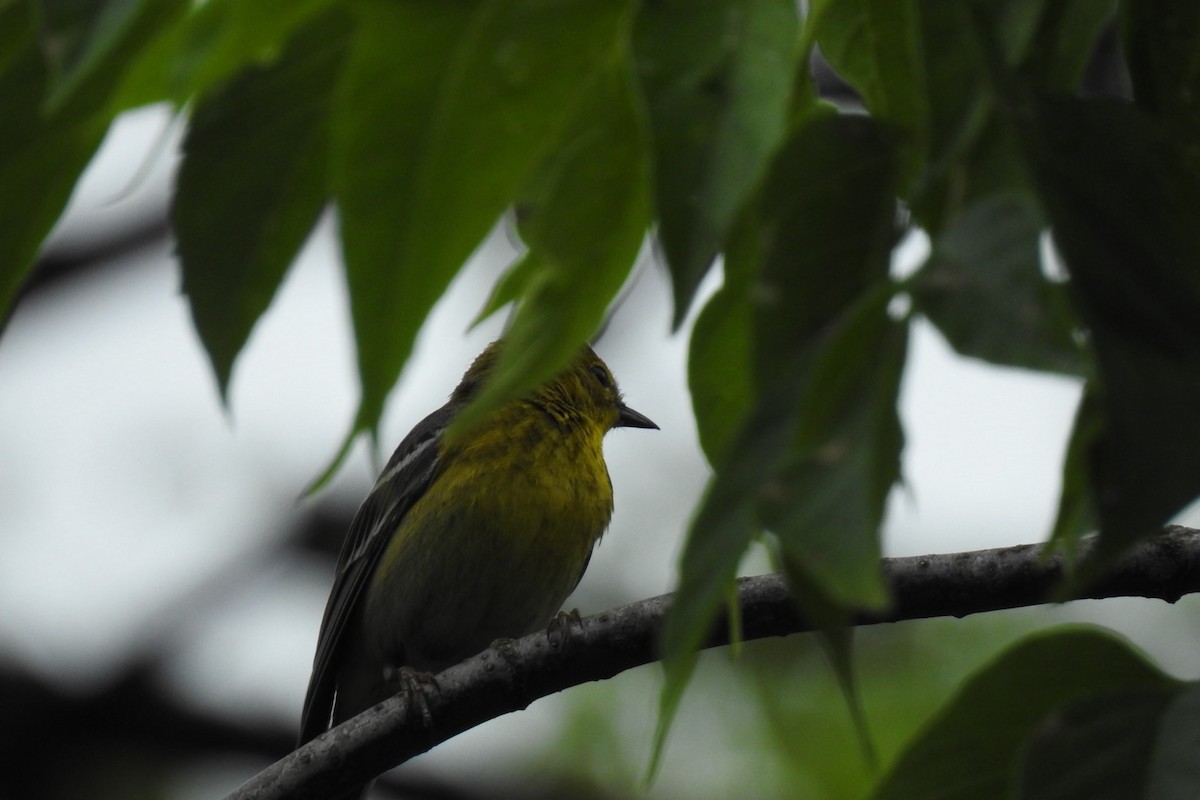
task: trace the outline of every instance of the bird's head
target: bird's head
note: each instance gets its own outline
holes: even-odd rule
[[[585,345],[577,356],[558,374],[535,389],[520,402],[531,402],[560,420],[581,418],[597,424],[603,432],[616,427],[659,428],[654,422],[625,404],[613,375],[605,363],[589,346]],[[504,343],[503,338],[492,343],[477,357],[453,394],[453,400],[465,403],[474,396],[493,371]]]

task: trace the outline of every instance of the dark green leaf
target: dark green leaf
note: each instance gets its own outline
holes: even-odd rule
[[[879,761],[865,711],[854,667],[854,631],[851,612],[828,594],[823,583],[814,579],[802,561],[792,557],[785,551],[782,559],[790,590],[800,611],[813,625],[827,660],[833,671],[856,733],[860,748],[867,763],[878,772]]]
[[[1021,193],[991,193],[965,210],[934,242],[931,255],[911,286],[917,309],[929,317],[959,353],[999,364],[1078,375],[1083,373],[1082,351],[1073,334],[1073,320],[1063,285],[1049,281],[1042,272],[1039,243],[1043,223],[1033,198]]]
[[[1144,797],[1148,800],[1190,800],[1200,795],[1200,685],[1192,682],[1178,693],[1160,721],[1149,768],[1149,780]]]
[[[496,282],[489,296],[471,324],[472,328],[508,304],[516,302],[524,295],[533,279],[542,268],[540,260],[528,253],[509,266]]]
[[[970,152],[988,125],[993,106],[993,95],[968,3],[945,3],[940,0],[915,0],[924,91],[929,117],[923,151],[923,166],[909,192],[914,212],[926,228],[935,233],[956,215],[970,185],[962,173]]]
[[[689,345],[688,382],[700,443],[710,464],[717,465],[723,461],[726,448],[733,439],[754,401],[753,377],[752,308],[750,294],[760,257],[757,251],[759,214],[756,202],[750,202],[731,232],[724,268],[724,284],[705,304],[694,324]]]
[[[1026,741],[1051,713],[1067,704],[1099,696],[1147,690],[1167,690],[1177,685],[1123,641],[1099,629],[1071,628],[1030,636],[975,673],[899,757],[872,796],[877,800],[1007,800],[1016,789],[1018,763]]]
[[[626,12],[625,4],[598,0],[579,0],[550,4],[534,0],[489,0],[479,3],[399,3],[378,0],[359,4],[360,24],[335,110],[334,170],[362,388],[356,431],[375,427],[386,395],[400,374],[427,311],[516,194],[532,167],[542,158],[599,69],[616,57]]]
[[[888,599],[880,567],[879,528],[889,490],[900,478],[900,456],[904,440],[896,406],[907,346],[907,324],[890,321],[886,308],[891,289],[885,284],[882,290],[868,297],[829,333],[811,371],[801,400],[799,424],[792,450],[772,480],[763,488],[761,502],[765,526],[778,536],[789,561],[836,605],[845,608],[885,606]]]
[[[888,279],[891,250],[897,239],[895,192],[898,168],[896,137],[889,130],[865,117],[847,115],[812,119],[789,142],[774,163],[761,200],[760,244],[761,262],[755,287],[755,379],[760,403],[778,403],[792,409],[806,379],[808,367],[825,331],[840,320],[843,313]]]
[[[1161,119],[1185,155],[1186,161],[1195,174],[1200,175],[1200,5],[1190,0],[1125,0],[1122,4],[1123,42],[1135,99],[1139,107]]]
[[[151,38],[187,7],[183,0],[43,0],[37,4],[40,11],[39,36],[51,77],[45,102],[48,112],[58,111],[81,94],[90,94],[92,100],[99,101],[104,93],[97,88],[97,78],[110,81],[132,61]]]
[[[210,0],[197,9],[189,21],[175,58],[174,96],[180,100],[193,93],[202,94],[225,79],[256,63],[267,65],[281,54],[291,38],[301,26],[307,26],[308,31],[300,34],[311,39],[312,19],[334,4],[334,0],[258,0],[248,3],[238,0]],[[340,37],[340,23],[329,31],[332,40]],[[322,15],[327,19],[336,19],[338,15]]]
[[[0,128],[0,227],[5,239],[0,251],[0,309],[8,310],[41,244],[66,205],[75,182],[99,145],[108,125],[108,118],[75,111],[74,106],[51,117],[43,114],[43,101],[48,79],[23,3],[13,3],[0,10],[0,32],[6,64],[0,76],[0,104],[5,118]]]
[[[637,18],[634,37],[635,59],[649,114],[655,154],[655,193],[661,242],[671,271],[675,301],[674,325],[682,324],[696,289],[725,240],[741,206],[759,180],[784,134],[796,51],[796,9],[792,0],[716,0],[699,4],[680,0],[644,3]]]
[[[0,250],[0,308],[7,309],[47,233],[62,212],[77,179],[101,141],[113,116],[112,93],[130,63],[185,7],[183,0],[138,3],[127,9],[115,0],[107,5],[92,3],[81,6],[79,16],[69,13],[74,4],[53,3],[52,13],[36,21],[27,16],[28,4],[15,2],[0,7],[0,51],[4,71],[0,75],[0,107],[5,115],[0,134],[0,229],[5,232],[4,246]],[[60,82],[55,87],[43,56],[48,48],[55,57],[50,60],[58,66]],[[62,27],[43,27],[48,19]],[[34,32],[41,37],[40,48]]]
[[[1066,553],[1072,563],[1079,543],[1084,535],[1095,531],[1097,526],[1090,480],[1090,468],[1093,458],[1093,450],[1102,433],[1103,425],[1102,411],[1094,388],[1089,383],[1081,397],[1063,464],[1061,497],[1050,541],[1058,549]]]
[[[618,64],[593,82],[549,160],[538,169],[530,186],[521,194],[519,231],[531,251],[522,263],[524,289],[495,370],[475,401],[456,418],[454,428],[460,431],[497,406],[522,395],[555,374],[599,328],[609,305],[629,275],[649,222],[647,156],[626,66]]]
[[[1200,794],[1200,690],[1195,683],[1093,699],[1068,706],[1046,720],[1028,747],[1022,781],[1023,800],[1191,800]]]
[[[250,69],[198,104],[190,122],[173,208],[173,220],[183,272],[183,288],[188,297],[195,325],[210,359],[223,397],[227,394],[233,363],[255,324],[272,299],[288,267],[330,196],[327,181],[329,107],[348,45],[350,25],[344,13],[320,17],[296,36],[280,59],[267,67]]]
[[[745,235],[752,244],[729,251],[727,271],[737,276],[758,274],[751,297],[753,350],[752,375],[756,398],[731,444],[726,445],[715,477],[696,515],[682,558],[680,587],[664,629],[664,663],[667,674],[661,703],[660,738],[666,728],[694,664],[694,652],[708,628],[751,538],[761,529],[759,502],[769,501],[774,519],[799,518],[804,510],[769,497],[775,486],[788,486],[782,469],[797,467],[813,440],[804,430],[822,415],[822,399],[806,394],[810,378],[838,340],[837,332],[856,316],[865,296],[877,301],[889,294],[888,264],[895,233],[895,191],[899,176],[895,139],[866,117],[840,116],[811,118],[782,149],[762,190],[759,220]],[[817,564],[822,588],[841,603],[878,604],[883,600],[882,583],[861,577],[878,566],[876,545],[827,570]],[[856,583],[847,590],[829,586],[826,579],[835,574],[854,574]],[[819,551],[824,530],[795,534]],[[870,364],[872,354],[854,353]],[[807,556],[798,544],[792,552]],[[744,257],[757,263],[738,263]]]
[[[1113,0],[1068,0],[1048,3],[1043,0],[989,1],[948,5],[935,0],[919,0],[925,74],[931,114],[927,167],[914,186],[910,199],[920,221],[936,236],[964,210],[993,192],[1033,192],[1018,140],[1014,139],[1006,114],[997,112],[994,93],[997,82],[1007,85],[1018,79],[1026,86],[1058,91],[1076,90],[1103,23],[1112,15]],[[990,73],[984,59],[985,41],[998,50],[992,69],[1003,71],[1003,76]]]
[[[1038,88],[1051,91],[1068,92],[1078,89],[1089,61],[1094,53],[1097,37],[1115,14],[1116,0],[1056,0],[1046,2],[1028,52],[1019,65],[1024,77]],[[1011,5],[1017,6],[1026,5],[1018,0]]]
[[[688,380],[701,445],[710,463],[718,464],[753,400],[750,370],[751,344],[751,306],[747,294],[727,285],[710,298],[694,323],[690,342]]]
[[[132,62],[115,98],[119,109],[166,99],[179,106],[196,96],[203,96],[242,70],[253,68],[264,69],[281,55],[290,37],[302,26],[333,4],[336,0],[258,0],[248,3],[241,0],[206,0],[148,44],[143,54]]]
[[[1069,270],[1072,297],[1090,334],[1098,370],[1097,392],[1105,423],[1092,449],[1092,492],[1102,529],[1097,564],[1155,530],[1200,493],[1200,414],[1200,241],[1200,227],[1195,224],[1195,209],[1200,208],[1200,184],[1181,162],[1180,155],[1150,120],[1129,106],[1109,101],[1063,99],[1042,101],[1024,134],[1056,244]]]
[[[1054,712],[1041,723],[1028,744],[1020,780],[1020,797],[1024,800],[1141,800],[1147,797],[1149,763],[1155,749],[1157,730],[1162,717],[1178,691],[1173,686],[1093,698],[1069,705]],[[1194,798],[1198,787],[1183,797]]]
[[[930,110],[924,78],[923,49],[918,18],[920,5],[912,0],[820,0],[813,4],[812,16],[816,23],[816,36],[822,54],[841,77],[857,89],[867,107],[873,114],[896,124],[908,132],[914,141],[924,143],[927,138]]]

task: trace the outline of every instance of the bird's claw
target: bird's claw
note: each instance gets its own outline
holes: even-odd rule
[[[433,716],[426,689],[431,688],[436,692],[440,692],[440,688],[434,675],[428,672],[418,671],[406,666],[386,666],[383,671],[384,681],[398,693],[403,694],[407,701],[406,716],[409,720],[414,719],[413,710],[414,705],[424,728],[430,728],[433,724]]]
[[[577,608],[570,611],[558,611],[550,621],[546,629],[546,636],[552,648],[561,652],[569,644],[574,633],[582,629],[583,622]]]

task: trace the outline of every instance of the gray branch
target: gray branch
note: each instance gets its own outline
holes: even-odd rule
[[[362,783],[460,733],[500,715],[522,709],[541,697],[590,681],[602,680],[658,659],[657,641],[671,595],[662,595],[597,614],[549,633],[539,632],[515,641],[501,643],[439,674],[420,704],[399,693],[321,736],[266,769],[229,796],[229,800],[281,800],[285,798],[325,798]],[[886,559],[883,566],[895,602],[887,612],[859,615],[855,624],[869,625],[923,618],[966,615],[1051,602],[1063,573],[1062,561],[1041,556],[1042,545],[1023,546],[952,554]],[[1117,563],[1104,580],[1076,596],[1083,598],[1130,596],[1157,598],[1173,603],[1187,593],[1200,592],[1200,531],[1174,526],[1161,535],[1144,542]],[[748,640],[811,631],[795,607],[782,573],[739,579],[738,590],[743,616],[742,636]],[[729,632],[718,625],[706,646],[728,645]]]

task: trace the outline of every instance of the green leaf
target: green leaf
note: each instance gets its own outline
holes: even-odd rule
[[[39,19],[30,19],[28,3],[0,5],[0,51],[4,71],[0,75],[0,106],[4,111],[4,123],[0,127],[0,227],[5,233],[4,247],[0,249],[0,308],[8,309],[44,238],[63,211],[77,179],[99,145],[113,117],[112,94],[128,66],[185,7],[183,0],[144,2],[125,8],[113,0],[111,9],[94,2],[81,7],[78,16],[73,11],[75,4],[49,3]],[[59,71],[56,85],[44,57],[48,48]]]
[[[470,326],[474,327],[508,304],[518,301],[526,291],[532,280],[541,267],[538,259],[526,252],[526,255],[513,262],[497,280],[484,304]]]
[[[238,0],[208,0],[201,4],[194,4],[190,14],[178,20],[147,46],[141,56],[133,61],[117,93],[117,108],[127,108],[162,100],[181,106],[194,97],[206,95],[243,70],[267,68],[279,57],[294,33],[332,5],[337,0],[259,0],[249,3]]]
[[[806,387],[828,346],[864,297],[881,298],[891,291],[887,268],[895,234],[895,192],[899,174],[895,138],[870,119],[858,116],[813,117],[782,149],[762,190],[759,219],[745,234],[751,244],[730,250],[727,271],[737,276],[757,274],[752,295],[753,380],[756,399],[731,444],[722,447],[722,460],[695,517],[682,557],[680,584],[664,630],[663,647],[666,678],[660,704],[660,742],[693,668],[695,655],[748,544],[761,527],[759,502],[768,499],[774,519],[803,514],[803,506],[784,505],[768,497],[786,469],[800,463],[812,438],[798,432],[820,416],[820,399],[806,394]],[[877,570],[877,545],[830,569],[818,572],[822,588],[842,603],[877,605],[885,598]],[[834,574],[855,574],[852,588],[830,587],[825,579]],[[817,553],[823,529],[811,541]],[[876,569],[874,582],[861,576]],[[868,363],[866,353],[853,353]],[[803,409],[801,399],[815,404]],[[738,263],[744,257],[757,263]]]
[[[359,28],[334,110],[334,174],[357,347],[362,394],[354,430],[374,429],[386,397],[411,352],[413,341],[430,307],[516,194],[533,166],[543,158],[596,73],[616,56],[627,11],[623,3],[593,0],[547,3],[540,0],[489,0],[477,3],[401,3],[377,1],[359,3]]]
[[[616,64],[591,85],[551,157],[538,170],[531,183],[521,194],[519,231],[531,251],[518,266],[524,289],[495,370],[477,398],[457,416],[451,431],[461,431],[507,401],[520,397],[558,372],[600,328],[607,309],[629,275],[649,223],[647,155],[626,65]]]
[[[1051,714],[1041,725],[1029,742],[1020,781],[1020,797],[1024,800],[1141,800],[1152,796],[1147,791],[1149,766],[1158,740],[1158,728],[1163,716],[1178,692],[1173,686],[1094,698],[1071,704]],[[1200,785],[1193,785],[1190,792],[1178,797],[1195,798]]]
[[[316,16],[334,21],[345,12],[340,9],[331,15],[322,14],[335,4],[334,0],[258,0],[248,3],[237,0],[210,0],[196,9],[185,30],[174,61],[173,88],[175,97],[180,100],[192,94],[203,94],[229,77],[256,65],[265,67],[283,54],[285,46],[294,49],[296,37],[310,38]],[[330,31],[332,37],[341,38],[340,21]]]
[[[993,96],[968,3],[944,3],[939,0],[916,0],[916,4],[924,91],[929,112],[922,169],[908,193],[915,214],[932,233],[940,230],[956,213],[964,198],[964,177],[961,172],[964,161],[987,126],[993,105]]]
[[[1073,562],[1083,536],[1096,530],[1097,525],[1090,481],[1090,468],[1096,443],[1101,436],[1104,423],[1100,403],[1093,385],[1087,384],[1080,400],[1063,465],[1061,498],[1050,540],[1054,548],[1066,553],[1069,561]]]
[[[98,102],[105,96],[113,81],[159,31],[166,27],[187,8],[183,0],[44,0],[36,5],[40,11],[39,35],[50,72],[50,80],[45,101],[47,110],[53,113],[60,110],[69,102],[83,98]],[[103,90],[100,83],[109,83]]]
[[[1012,132],[1009,116],[1020,111],[996,107],[995,86],[1014,84],[1054,91],[1071,91],[1077,89],[1103,23],[1112,16],[1113,0],[1065,0],[1049,3],[1038,0],[947,4],[932,0],[919,0],[926,86],[932,115],[926,168],[912,188],[910,202],[923,225],[935,236],[954,222],[961,212],[994,192],[1033,192],[1027,166]],[[989,45],[997,50],[995,62],[989,71],[982,54]]]
[[[886,309],[893,287],[888,277],[891,249],[896,239],[895,194],[899,179],[899,157],[894,134],[855,116],[813,121],[781,155],[763,196],[762,269],[755,287],[755,368],[759,407],[746,438],[764,437],[777,440],[775,459],[760,459],[750,474],[757,477],[756,501],[763,524],[777,534],[793,566],[815,583],[814,590],[840,607],[881,607],[887,600],[879,569],[878,523],[884,499],[897,475],[901,437],[895,418],[895,386],[904,357],[906,332],[888,321]]]
[[[693,326],[689,350],[688,382],[701,446],[710,464],[720,463],[754,397],[751,379],[751,304],[748,295],[727,284],[709,299]]]
[[[817,0],[811,13],[817,22],[816,35],[822,54],[841,77],[857,89],[865,105],[874,115],[887,120],[906,130],[914,141],[923,144],[927,139],[930,113],[929,98],[924,85],[923,45],[919,25],[919,4],[913,0]]]
[[[1122,640],[1096,628],[1067,628],[1028,637],[976,672],[902,753],[871,796],[877,800],[957,800],[1008,800],[1016,789],[1017,768],[1027,740],[1050,714],[1067,704],[1101,696],[1148,690],[1166,690],[1177,685]]]
[[[903,435],[896,407],[907,347],[907,324],[890,321],[886,308],[891,286],[884,284],[882,290],[868,297],[828,334],[810,372],[801,400],[799,424],[790,453],[761,493],[761,511],[766,527],[779,537],[790,564],[799,565],[804,574],[832,603],[843,608],[882,607],[889,602],[880,567],[879,528],[890,489],[899,479]]]
[[[1159,722],[1154,751],[1150,759],[1148,787],[1144,796],[1153,800],[1186,800],[1200,795],[1200,685],[1194,682],[1185,685],[1172,702]]]
[[[760,257],[757,251],[759,213],[756,201],[750,201],[731,232],[727,256],[724,263],[724,284],[710,298],[696,318],[689,343],[688,382],[700,443],[709,463],[715,466],[723,461],[726,450],[754,403],[751,289]]]
[[[1161,119],[1178,146],[1184,151],[1186,161],[1195,174],[1200,174],[1200,34],[1200,5],[1190,0],[1125,0],[1122,4],[1122,38],[1135,100],[1140,108]]]
[[[934,241],[931,256],[910,285],[916,307],[936,325],[958,353],[998,364],[1076,375],[1085,373],[1081,349],[1073,333],[1074,322],[1063,285],[1049,281],[1042,272],[1039,243],[1043,223],[1034,199],[1023,193],[992,193],[971,205]]]
[[[196,105],[186,139],[172,215],[183,272],[183,282],[197,330],[213,365],[222,396],[226,398],[233,364],[255,324],[275,295],[286,271],[329,198],[327,171],[329,142],[328,117],[334,89],[347,49],[351,25],[343,13],[322,16],[296,36],[280,59],[266,68],[251,68]]]
[[[4,231],[4,243],[0,250],[0,309],[8,309],[34,260],[41,243],[62,212],[79,175],[99,145],[108,126],[109,119],[81,111],[74,105],[51,116],[43,112],[43,102],[49,79],[23,3],[14,3],[0,9],[0,32],[6,63],[0,78],[0,108],[4,109],[4,122],[0,126],[0,230]]]
[[[1116,0],[1058,0],[1045,3],[1027,52],[1018,64],[1024,78],[1040,89],[1057,92],[1070,92],[1078,89],[1096,46],[1097,39],[1115,13]],[[1016,0],[1010,5],[1019,7],[1026,4]]]
[[[1200,492],[1200,414],[1200,307],[1200,228],[1195,224],[1194,210],[1200,207],[1200,184],[1181,162],[1181,156],[1152,121],[1124,103],[1063,98],[1041,102],[1023,133],[1056,243],[1070,274],[1070,292],[1091,339],[1098,369],[1097,393],[1105,424],[1091,451],[1091,485],[1101,526],[1097,565],[1161,526]]]
[[[674,326],[681,325],[699,283],[722,246],[741,206],[763,174],[771,157],[785,135],[791,81],[795,67],[797,18],[792,0],[716,0],[700,4],[678,0],[665,0],[642,5],[634,30],[634,54],[652,128],[655,162],[655,195],[659,224],[659,236],[671,273],[675,299]]]
[[[1029,800],[1068,800],[1076,797],[1091,800],[1190,800],[1200,794],[1200,687],[1193,683],[1154,690],[1146,690],[1080,702],[1066,707],[1046,721],[1028,747],[1022,779],[1022,798]]]
[[[865,760],[878,773],[879,760],[871,734],[854,668],[854,633],[852,614],[825,591],[823,585],[813,578],[802,562],[792,557],[785,551],[782,559],[790,591],[800,612],[814,627],[828,663],[833,671]]]

